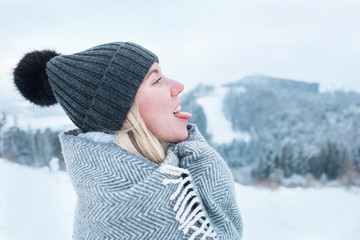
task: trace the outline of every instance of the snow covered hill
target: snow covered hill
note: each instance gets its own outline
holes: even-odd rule
[[[231,124],[229,120],[225,118],[223,111],[223,100],[225,96],[228,92],[230,88],[218,86],[213,88],[213,90],[209,92],[205,95],[198,98],[197,103],[203,108],[206,115],[207,123],[207,128],[208,132],[212,135],[213,142],[217,144],[230,143],[235,139],[237,140],[241,140],[245,142],[250,142],[250,136],[248,133],[240,131],[234,131]],[[241,88],[238,92],[245,92],[246,90],[245,88]]]
[[[250,167],[251,179],[256,180],[264,180],[271,179],[280,183],[293,176],[304,176],[308,175],[318,180],[338,180],[344,176],[348,180],[342,181],[360,186],[360,141],[359,134],[360,114],[359,110],[360,102],[360,94],[353,92],[319,92],[319,85],[315,83],[309,83],[257,75],[247,77],[235,82],[224,84],[220,86],[200,84],[188,93],[184,94],[182,103],[184,111],[189,111],[193,113],[193,117],[189,121],[198,125],[200,130],[208,141],[220,154],[232,168],[245,168]],[[237,179],[243,179],[236,175]]]
[[[236,183],[237,200],[242,214],[244,225],[244,240],[261,240],[266,239],[289,240],[337,240],[341,239],[352,240],[359,239],[360,233],[360,188],[345,189],[341,188],[317,188],[303,189],[299,188],[291,189],[282,188],[274,190],[243,186]],[[39,169],[25,167],[0,158],[0,240],[71,240],[74,207],[76,198],[69,179],[66,173],[56,171],[56,167]]]

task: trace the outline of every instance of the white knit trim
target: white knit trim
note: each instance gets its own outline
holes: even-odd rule
[[[178,195],[178,197],[173,209],[176,214],[176,219],[180,224],[178,229],[183,231],[185,236],[191,228],[195,231],[193,233],[188,240],[194,240],[198,235],[202,235],[201,240],[205,240],[207,236],[213,239],[217,239],[217,235],[214,230],[210,223],[205,214],[200,203],[200,199],[196,196],[189,170],[169,165],[164,165],[160,167],[160,172],[173,176],[177,177],[179,178],[164,179],[163,182],[164,185],[171,184],[178,184],[178,186],[174,193],[170,196],[170,200],[174,200]],[[191,210],[195,203],[199,205],[192,211]],[[196,222],[200,223],[200,227],[195,226]],[[187,184],[184,188],[184,186],[187,182]],[[182,175],[185,176],[183,179]],[[189,202],[190,198],[192,200]]]

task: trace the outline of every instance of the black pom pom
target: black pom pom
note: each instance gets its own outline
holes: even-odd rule
[[[54,51],[48,50],[43,50],[41,51],[34,51],[26,54],[20,61],[15,69],[13,73],[14,78],[14,82],[16,86],[22,95],[27,99],[35,104],[43,106],[49,106],[57,103],[54,95],[48,80],[48,77],[46,73],[46,64],[51,58],[60,55]]]

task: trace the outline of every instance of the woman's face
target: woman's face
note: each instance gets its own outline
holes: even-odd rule
[[[188,136],[187,125],[188,119],[192,117],[191,113],[179,112],[179,108],[181,102],[178,96],[183,90],[184,86],[180,83],[167,77],[162,74],[160,67],[158,63],[154,63],[148,72],[139,88],[135,97],[139,108],[140,114],[149,129],[160,141],[173,143],[185,140]]]

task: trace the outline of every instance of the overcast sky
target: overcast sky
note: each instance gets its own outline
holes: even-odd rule
[[[360,0],[240,0],[234,1],[216,0],[169,0],[95,1],[91,0],[83,1],[68,0],[54,1],[36,0],[38,1],[0,0],[0,32],[1,36],[0,53],[0,76],[2,89],[13,89],[11,72],[22,55],[30,50],[49,48],[65,54],[75,53],[96,45],[116,41],[131,41],[144,46],[158,55],[164,74],[184,83],[189,90],[199,83],[220,84],[237,80],[248,75],[258,74],[304,81],[321,83],[321,89],[360,90]]]

